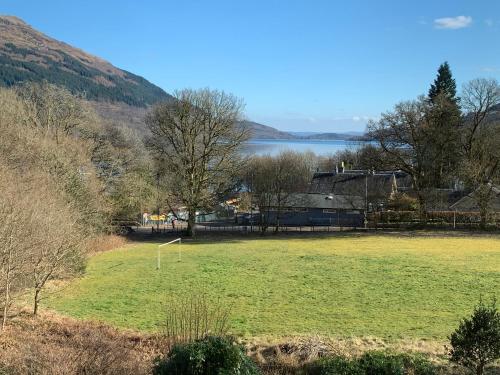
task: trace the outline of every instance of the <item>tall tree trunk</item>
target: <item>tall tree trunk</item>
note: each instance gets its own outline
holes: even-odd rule
[[[187,236],[192,237],[196,236],[195,235],[195,228],[196,210],[192,208],[189,208],[188,211],[188,219]]]
[[[39,306],[40,298],[40,294],[41,290],[37,288],[35,289],[34,298],[34,302],[33,315],[36,316],[37,316]]]
[[[2,322],[0,331],[4,331],[6,325],[8,310],[8,306],[10,302],[10,281],[8,280],[6,285],[5,294],[5,298],[3,311]]]
[[[483,375],[484,369],[484,365],[483,363],[479,363],[476,369],[476,375]]]
[[[11,280],[10,280],[12,268],[11,266],[12,264],[12,245],[10,245],[9,250],[7,262],[7,271],[5,277],[5,281],[4,306],[3,311],[2,322],[0,331],[4,331],[6,324],[9,304],[10,302],[10,292]]]

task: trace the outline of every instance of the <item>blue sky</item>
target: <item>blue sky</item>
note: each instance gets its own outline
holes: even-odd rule
[[[108,0],[0,0],[0,14],[16,15],[46,34],[104,58],[119,67],[143,76],[169,92],[176,89],[208,87],[222,89],[245,99],[247,118],[285,130],[300,131],[335,131],[364,130],[367,118],[377,118],[381,112],[391,109],[395,103],[426,93],[440,63],[448,60],[459,85],[475,77],[500,78],[500,0],[414,0],[286,1],[226,0],[222,1]]]

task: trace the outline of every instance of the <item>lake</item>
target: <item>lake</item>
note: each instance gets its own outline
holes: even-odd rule
[[[282,151],[287,150],[301,152],[313,152],[317,155],[328,155],[346,149],[355,149],[360,147],[367,142],[358,141],[336,140],[281,140],[259,139],[252,139],[245,144],[243,152],[246,154],[262,155],[266,154],[275,155]]]

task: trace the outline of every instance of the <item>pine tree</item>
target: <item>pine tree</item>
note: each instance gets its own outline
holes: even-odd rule
[[[437,97],[441,94],[451,101],[455,102],[455,104],[459,100],[456,96],[456,83],[454,79],[448,62],[445,62],[439,66],[439,67],[437,76],[430,88],[428,96],[431,102],[434,102]]]
[[[456,83],[453,77],[449,64],[445,62],[439,67],[437,76],[430,88],[428,97],[429,111],[427,116],[429,125],[427,131],[427,138],[428,147],[426,168],[432,185],[439,188],[451,187],[459,158],[459,127],[461,116],[460,108],[458,103],[460,99],[456,97]]]

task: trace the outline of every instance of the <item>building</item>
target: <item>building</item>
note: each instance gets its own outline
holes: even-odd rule
[[[479,194],[478,190],[477,190],[463,197],[455,203],[450,206],[450,209],[455,211],[462,212],[479,212],[480,210],[478,203],[477,195]],[[491,196],[489,204],[489,208],[491,212],[500,212],[500,186],[491,184],[489,184],[491,191]]]
[[[310,193],[317,193],[333,195],[355,196],[360,197],[366,202],[369,210],[383,210],[390,198],[397,192],[412,192],[412,181],[410,176],[406,173],[402,171],[378,171],[356,170],[342,170],[338,172],[318,172],[314,174],[309,190]]]
[[[363,198],[358,196],[339,195],[335,195],[316,193],[296,193],[290,195],[284,199],[283,207],[279,213],[279,224],[285,226],[328,226],[360,227],[364,225],[364,218],[365,202]],[[271,226],[277,224],[278,214],[278,208],[275,202],[271,202],[268,207],[260,207],[261,214],[264,216],[264,220]]]

